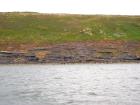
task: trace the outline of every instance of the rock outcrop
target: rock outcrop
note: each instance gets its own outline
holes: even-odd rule
[[[94,43],[88,42],[90,43],[69,43],[53,45],[51,47],[35,48],[31,49],[26,52],[15,52],[1,51],[0,54],[0,64],[5,64],[24,63],[28,64],[33,63],[107,63],[126,62],[140,62],[140,46],[136,43],[131,44],[127,43],[124,43],[126,44],[120,46],[117,44],[113,43],[109,44],[98,43]]]

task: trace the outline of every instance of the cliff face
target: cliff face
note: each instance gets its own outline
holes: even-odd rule
[[[0,13],[0,64],[5,63],[3,64],[16,63],[87,63],[91,62],[96,63],[129,62],[140,62],[140,16],[118,16],[88,15],[77,15],[43,14],[28,12],[21,13],[19,12],[15,12],[13,13]]]
[[[140,42],[127,42],[115,41],[117,42],[109,41],[100,41],[95,42],[84,42],[86,43],[81,42],[69,43],[60,44],[52,45],[45,47],[39,47],[31,49],[26,52],[0,52],[0,62],[1,64],[18,63],[108,63],[127,62],[136,62],[140,63]]]

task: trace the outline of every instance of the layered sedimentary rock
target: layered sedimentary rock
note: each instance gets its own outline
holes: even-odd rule
[[[21,63],[107,63],[126,62],[140,62],[140,47],[139,43],[130,43],[132,42],[126,43],[100,43],[94,43],[88,42],[86,43],[72,43],[58,44],[47,47],[41,47],[33,48],[29,50],[26,52],[21,52],[5,51],[1,51],[0,54],[0,63],[2,64]]]

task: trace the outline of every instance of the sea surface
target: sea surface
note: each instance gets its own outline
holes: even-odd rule
[[[0,65],[0,105],[140,105],[140,64],[69,64],[67,65]]]

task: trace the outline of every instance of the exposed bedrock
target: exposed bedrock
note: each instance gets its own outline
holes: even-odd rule
[[[0,64],[23,63],[108,63],[127,62],[140,62],[140,47],[138,43],[125,43],[125,44],[120,46],[116,44],[110,44],[106,45],[91,43],[74,43],[70,44],[60,44],[54,45],[47,47],[41,47],[33,48],[25,52],[15,52],[1,51],[0,54]]]

